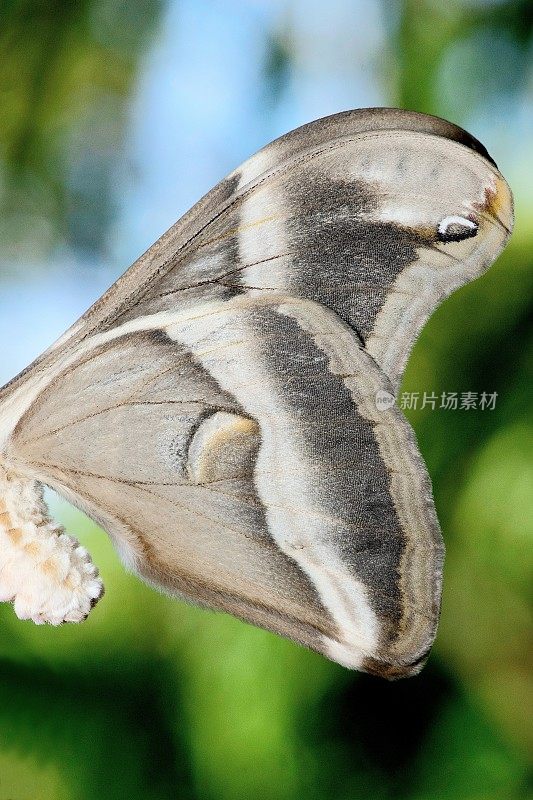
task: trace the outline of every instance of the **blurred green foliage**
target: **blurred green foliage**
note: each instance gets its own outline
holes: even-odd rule
[[[69,530],[81,534],[101,568],[108,593],[83,626],[42,629],[15,619],[10,607],[0,607],[0,800],[192,799],[343,800],[394,798],[409,800],[516,800],[529,797],[528,769],[533,751],[530,588],[532,584],[533,492],[533,332],[530,319],[533,284],[533,201],[520,195],[515,236],[499,262],[486,276],[452,296],[432,317],[413,352],[401,391],[497,391],[494,411],[419,410],[408,412],[433,478],[436,502],[447,546],[442,621],[431,661],[419,677],[392,684],[348,671],[271,634],[163,597],[125,573],[105,536],[64,505],[58,511]],[[23,251],[28,237],[42,254],[60,238],[74,237],[81,249],[97,250],[112,215],[109,183],[124,131],[125,109],[139,62],[158,17],[160,4],[143,0],[128,3],[99,0],[47,3],[6,1],[0,8],[0,152],[2,171],[0,223],[4,248]],[[486,107],[497,93],[523,91],[532,44],[530,2],[405,2],[390,3],[391,87],[390,104],[450,116],[459,123],[476,102]],[[265,78],[271,105],[292,70],[290,29],[280,30],[266,51]],[[508,53],[508,61],[490,66],[494,51]]]
[[[19,256],[24,249],[33,257],[49,253],[59,239],[75,240],[78,247],[92,253],[101,247],[105,227],[113,213],[111,192],[117,155],[122,143],[129,95],[135,77],[140,55],[149,44],[151,31],[159,15],[160,0],[130,0],[126,3],[100,0],[12,0],[0,4],[0,157],[2,168],[0,176],[0,240]]]

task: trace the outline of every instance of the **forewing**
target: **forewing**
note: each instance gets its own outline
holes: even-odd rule
[[[89,335],[149,314],[193,305],[208,298],[223,299],[257,288],[312,299],[328,306],[352,327],[396,388],[416,336],[435,307],[453,290],[482,273],[500,253],[512,228],[512,199],[508,187],[483,145],[462,129],[439,118],[395,109],[378,108],[348,111],[304,125],[266,146],[220,183],[164,234],[33,367],[46,368],[61,352]],[[442,242],[438,233],[442,220],[456,214],[476,220],[477,236],[466,241]]]

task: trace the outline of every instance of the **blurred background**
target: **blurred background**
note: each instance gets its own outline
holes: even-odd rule
[[[83,625],[44,629],[16,620],[10,606],[0,607],[0,800],[171,800],[271,800],[382,800],[512,800],[533,796],[527,772],[533,750],[530,593],[533,568],[533,330],[532,321],[533,255],[533,6],[530,0],[381,0],[224,0],[4,0],[0,6],[0,384],[9,379],[65,330],[127,266],[217,181],[269,140],[309,120],[347,108],[392,105],[437,114],[462,125],[484,143],[515,190],[517,227],[508,249],[486,276],[455,294],[432,318],[414,349],[402,388],[406,392],[497,392],[494,410],[409,410],[431,476],[447,549],[442,620],[430,661],[420,676],[394,683],[352,673],[269,633],[159,595],[124,572],[106,536],[85,518],[51,495],[54,514],[89,547],[102,572],[108,593]]]

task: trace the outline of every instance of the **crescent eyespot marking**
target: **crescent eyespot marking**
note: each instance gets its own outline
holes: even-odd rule
[[[443,219],[438,226],[438,234],[440,241],[446,242],[449,241],[458,241],[475,236],[477,234],[479,226],[476,222],[468,218],[457,215],[452,215]]]
[[[42,502],[41,483],[51,486],[106,529],[128,567],[159,588],[212,609],[221,610],[288,637],[344,665],[393,679],[420,671],[435,636],[439,613],[444,548],[432,498],[431,484],[412,430],[393,400],[413,342],[433,309],[452,291],[482,273],[503,249],[513,224],[511,191],[481,144],[456,126],[434,117],[392,109],[363,109],[316,120],[269,144],[222,181],[148,250],[58,342],[0,391],[0,599],[13,600],[17,614],[52,623],[80,619],[101,592],[99,580],[84,581],[80,571],[96,576],[85,552],[73,556],[69,582],[48,566],[30,586],[27,577],[40,567],[43,548],[60,560],[63,546]],[[20,545],[19,525],[28,533]]]

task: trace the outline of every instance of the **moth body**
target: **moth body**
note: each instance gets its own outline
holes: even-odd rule
[[[0,547],[1,559],[0,582],[0,600],[13,602],[17,616],[22,619],[29,619],[38,624],[48,623],[55,625],[65,622],[80,622],[87,616],[91,608],[103,594],[103,585],[87,551],[72,537],[66,534],[63,528],[50,519],[43,497],[42,485],[11,469],[0,467]]]

